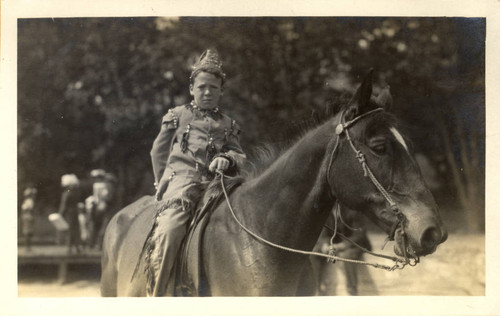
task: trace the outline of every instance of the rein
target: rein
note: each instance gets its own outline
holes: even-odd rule
[[[328,262],[334,263],[338,260],[344,262],[371,266],[389,271],[393,271],[397,269],[403,269],[406,265],[415,266],[418,262],[418,258],[412,263],[408,257],[406,251],[406,239],[404,229],[405,216],[399,210],[396,204],[389,194],[376,178],[367,164],[363,153],[355,147],[348,131],[354,124],[363,118],[383,110],[381,107],[373,110],[356,117],[350,121],[346,122],[342,122],[344,118],[344,113],[342,113],[341,122],[335,127],[335,133],[337,136],[336,142],[330,158],[327,170],[327,182],[331,189],[333,189],[330,179],[330,170],[333,164],[335,153],[338,147],[341,136],[344,132],[349,143],[364,171],[364,176],[369,178],[375,186],[387,201],[398,220],[394,225],[387,240],[394,240],[394,236],[398,231],[401,236],[403,243],[403,247],[404,259],[374,253],[364,248],[337,231],[337,218],[335,213],[335,229],[333,230],[325,225],[325,227],[333,231],[334,235],[330,240],[330,249],[328,254],[310,251],[305,251],[291,248],[273,243],[257,235],[242,224],[236,216],[232,207],[229,197],[225,188],[224,179],[225,175],[219,170],[216,171],[220,177],[220,180],[224,195],[230,211],[234,219],[243,230],[258,240],[273,247],[298,254],[309,255],[327,258]],[[337,234],[368,254],[369,254],[396,262],[393,266],[339,257],[335,255],[335,251],[333,245],[333,237]]]
[[[255,238],[260,241],[266,244],[276,248],[294,253],[305,255],[310,255],[319,257],[323,257],[334,262],[337,260],[344,262],[353,263],[371,266],[389,271],[393,271],[397,269],[402,269],[405,264],[401,259],[394,257],[385,257],[396,262],[393,266],[390,266],[381,264],[350,259],[340,257],[330,254],[325,254],[317,252],[300,250],[276,244],[265,239],[259,236],[246,227],[246,226],[239,221],[235,214],[225,187],[223,178],[226,177],[221,171],[217,171],[220,177],[221,184],[226,201],[228,205],[230,211],[234,219],[242,229]],[[366,252],[370,252],[367,249]]]

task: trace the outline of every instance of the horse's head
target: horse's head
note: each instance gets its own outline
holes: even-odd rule
[[[431,193],[424,183],[419,167],[402,135],[397,131],[394,117],[384,111],[392,100],[387,88],[376,99],[372,95],[372,76],[370,71],[352,99],[343,109],[341,114],[333,119],[332,131],[336,134],[330,148],[334,148],[328,167],[327,177],[334,195],[340,203],[366,214],[396,241],[395,250],[396,254],[415,258],[433,253],[438,245],[446,240],[447,234],[439,215],[437,206]]]

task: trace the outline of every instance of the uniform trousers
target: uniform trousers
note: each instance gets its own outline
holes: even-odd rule
[[[187,230],[187,224],[190,218],[189,212],[183,210],[181,206],[178,208],[170,208],[166,209],[158,215],[155,231],[152,237],[152,241],[154,244],[154,248],[151,254],[151,266],[153,270],[155,283],[155,287],[158,288],[153,295],[164,295],[173,296],[173,286],[168,286],[168,293],[161,293],[168,285],[172,276],[172,272],[180,246]]]

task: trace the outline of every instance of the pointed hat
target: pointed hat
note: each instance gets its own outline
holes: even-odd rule
[[[208,72],[220,77],[224,84],[226,76],[222,69],[222,62],[221,62],[218,54],[216,50],[211,49],[207,49],[199,58],[199,60],[194,64],[190,79],[192,82],[198,73],[202,71]]]

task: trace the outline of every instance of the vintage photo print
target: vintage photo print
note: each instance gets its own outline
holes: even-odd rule
[[[7,314],[61,314],[70,309],[77,314],[116,312],[121,314],[218,315],[269,315],[394,314],[398,311],[413,314],[492,315],[497,313],[496,225],[496,116],[497,45],[493,40],[498,29],[498,1],[449,1],[445,3],[380,2],[334,3],[321,2],[206,2],[104,1],[98,5],[77,1],[71,4],[53,0],[44,2],[2,2],[2,122],[5,127],[2,192],[7,209],[3,229],[5,261],[2,310]]]

